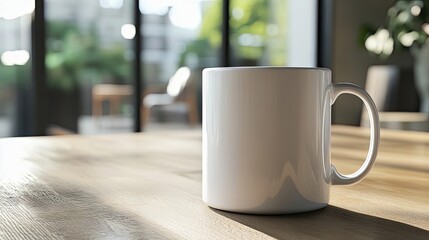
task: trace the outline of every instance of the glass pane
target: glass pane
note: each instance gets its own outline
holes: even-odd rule
[[[0,1],[0,96],[0,137],[16,136],[28,134],[29,127],[29,123],[28,119],[30,110],[27,103],[30,100],[28,92],[30,87],[31,81],[31,14],[34,10],[34,0],[25,0],[9,2]]]
[[[46,59],[47,74],[49,134],[56,134],[72,132],[83,134],[120,132],[132,131],[133,118],[132,105],[132,39],[136,33],[132,20],[133,0],[46,0],[46,18],[47,30],[46,44],[47,48]]]
[[[231,34],[230,38],[231,48],[231,65],[236,66],[247,66],[268,65],[275,66],[287,64],[287,30],[288,30],[286,14],[287,4],[287,0],[231,0],[231,18],[230,22]]]
[[[191,0],[175,1],[141,0],[142,25],[143,47],[142,51],[143,65],[143,78],[146,89],[143,102],[146,130],[155,130],[167,128],[187,128],[199,125],[201,117],[201,73],[203,68],[216,66],[220,63],[219,55],[221,40],[221,18],[222,0]]]

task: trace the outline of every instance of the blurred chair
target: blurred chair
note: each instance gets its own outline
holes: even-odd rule
[[[367,71],[366,83],[365,84],[365,89],[373,99],[376,106],[379,112],[384,112],[390,110],[396,102],[397,90],[399,79],[399,71],[398,67],[391,65],[377,65],[375,66],[370,66]],[[363,107],[361,117],[361,126],[368,127],[369,123],[368,116],[364,105]]]
[[[371,95],[379,111],[390,111],[394,109],[397,100],[399,80],[399,69],[397,66],[389,65],[379,65],[375,66],[368,67],[365,89]]]
[[[129,85],[109,84],[95,84],[92,89],[92,114],[94,117],[103,116],[103,102],[108,102],[109,108],[109,115],[120,114],[120,104],[123,99],[132,96],[133,92],[133,88]]]
[[[198,115],[196,99],[195,89],[193,84],[191,80],[191,72],[189,68],[185,67],[180,67],[169,80],[168,84],[161,91],[157,90],[149,89],[145,92],[143,99],[142,110],[142,116],[143,126],[150,122],[151,111],[153,107],[158,106],[162,108],[164,106],[169,106],[178,104],[185,105],[187,113],[189,123],[193,125],[198,123]]]
[[[380,123],[382,128],[386,128],[406,130],[417,130],[428,131],[428,117],[426,114],[417,112],[401,112],[395,111],[398,99],[398,89],[400,77],[400,71],[397,66],[389,65],[379,65],[375,66],[372,66],[368,68],[365,88],[374,101],[380,116]],[[367,113],[363,106],[361,118],[361,126],[366,127],[370,126]]]

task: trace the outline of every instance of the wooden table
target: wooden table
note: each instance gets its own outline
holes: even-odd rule
[[[93,86],[92,93],[92,115],[95,117],[99,117],[103,115],[103,102],[108,102],[109,106],[109,115],[120,115],[120,105],[122,100],[126,99],[131,97],[133,93],[133,89],[131,85],[108,84],[97,84]]]
[[[321,210],[302,214],[270,216],[243,215],[215,210],[208,207],[201,201],[201,131],[185,131],[97,136],[68,136],[0,139],[0,239],[229,239],[263,239],[267,238],[300,239],[429,239],[429,134],[383,130],[379,156],[373,170],[361,183],[351,186],[336,186],[331,189],[331,201],[329,206]],[[344,172],[351,172],[357,169],[366,153],[368,144],[368,129],[337,126],[333,128],[332,156],[337,167]]]

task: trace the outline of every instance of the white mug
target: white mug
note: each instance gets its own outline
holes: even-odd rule
[[[376,158],[380,134],[378,114],[375,104],[370,97],[361,87],[347,83],[333,84],[331,80],[331,70],[322,68],[252,67],[236,67],[232,68],[209,68],[203,70],[203,201],[213,208],[235,212],[261,214],[275,214],[304,212],[326,207],[329,201],[329,190],[331,185],[344,185],[358,182],[369,172]],[[330,155],[331,106],[342,93],[347,93],[357,96],[363,101],[369,113],[371,134],[369,152],[363,165],[354,174],[344,175],[339,173],[331,163]]]

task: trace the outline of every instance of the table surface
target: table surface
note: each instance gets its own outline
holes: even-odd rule
[[[201,201],[201,131],[185,131],[95,136],[76,136],[15,138],[0,139],[0,239],[255,239],[277,238],[285,239],[429,239],[429,134],[425,133],[383,130],[380,151],[374,168],[364,180],[356,185],[332,187],[330,205],[322,210],[299,214],[270,216],[245,215],[215,210],[208,207]],[[368,147],[368,129],[339,126],[334,126],[332,136],[332,159],[338,169],[346,173],[351,173],[360,166]]]
[[[417,112],[379,112],[380,126],[383,128],[400,130],[419,131],[424,131],[429,132],[429,115],[425,113]],[[362,116],[361,125],[368,127],[369,125],[369,121],[368,116],[366,112]]]

